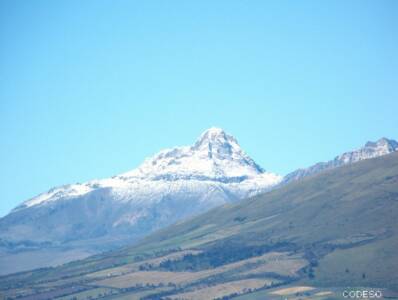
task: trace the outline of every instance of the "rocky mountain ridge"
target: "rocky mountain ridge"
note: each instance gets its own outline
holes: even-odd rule
[[[394,140],[385,138],[384,137],[374,142],[369,141],[362,147],[356,150],[347,152],[337,156],[332,160],[325,162],[320,162],[310,167],[296,170],[286,175],[280,184],[284,184],[296,180],[298,180],[304,177],[314,175],[327,170],[341,166],[358,162],[364,160],[378,157],[389,154],[393,152],[398,151],[398,142]]]

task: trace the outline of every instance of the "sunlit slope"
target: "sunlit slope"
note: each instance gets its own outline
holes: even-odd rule
[[[361,162],[322,173],[316,176],[307,178],[260,196],[252,198],[235,205],[227,205],[214,209],[207,213],[157,232],[146,239],[138,246],[131,249],[155,248],[168,246],[173,247],[177,246],[188,247],[193,244],[202,247],[207,247],[211,244],[222,242],[243,242],[247,245],[252,244],[282,241],[290,242],[301,246],[319,243],[330,245],[342,245],[349,242],[354,242],[391,237],[396,234],[398,222],[398,152],[383,157]]]
[[[313,259],[320,262],[320,268],[315,268],[319,283],[342,284],[349,280],[353,283],[398,284],[398,274],[392,270],[398,270],[398,255],[396,251],[398,244],[398,152],[386,156],[365,161],[328,171],[313,177],[306,178],[261,196],[250,199],[239,204],[220,207],[200,216],[158,232],[147,239],[132,251],[179,247],[184,248],[196,247],[205,249],[218,246],[233,247],[256,245],[275,245],[282,243],[287,243],[298,251],[305,251],[313,255]],[[333,268],[322,267],[322,261],[333,266]],[[342,272],[345,276],[335,276],[337,271]]]
[[[378,158],[372,159],[341,167],[292,183],[263,195],[248,199],[239,204],[222,206],[199,216],[171,226],[153,234],[136,245],[71,263],[58,267],[17,274],[0,278],[0,290],[12,299],[19,295],[37,294],[36,299],[47,299],[48,295],[70,295],[91,293],[95,297],[100,294],[112,295],[112,300],[120,297],[145,294],[146,299],[185,296],[194,298],[207,293],[214,293],[214,298],[228,296],[235,290],[240,294],[261,293],[280,285],[299,285],[336,288],[349,286],[378,287],[398,290],[398,254],[396,250],[398,245],[398,152]],[[98,286],[107,290],[98,291]]]
[[[315,176],[303,179],[266,194],[252,198],[235,205],[227,205],[214,209],[207,213],[157,232],[144,240],[140,245],[120,251],[119,254],[134,254],[152,252],[168,249],[219,249],[226,252],[235,249],[261,245],[279,248],[281,247],[298,252],[303,252],[308,259],[314,262],[314,276],[311,280],[317,284],[340,285],[356,285],[397,286],[398,280],[398,255],[396,251],[398,244],[398,152],[389,155],[334,169]]]

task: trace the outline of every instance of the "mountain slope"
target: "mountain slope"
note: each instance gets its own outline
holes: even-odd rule
[[[16,208],[11,213],[0,220],[0,263],[4,264],[0,272],[16,272],[24,268],[44,266],[42,259],[37,258],[38,250],[42,251],[47,259],[49,253],[42,249],[52,251],[50,257],[57,258],[54,263],[59,263],[107,250],[134,241],[155,230],[173,223],[183,218],[203,212],[213,207],[263,192],[281,181],[281,177],[263,170],[241,149],[235,138],[216,128],[211,128],[202,134],[194,145],[164,150],[153,157],[148,159],[137,169],[111,178],[58,187],[25,202]],[[37,265],[31,265],[33,260],[42,261]],[[29,260],[29,267],[20,262]],[[30,257],[25,255],[32,255],[26,251],[34,251],[34,256]],[[54,262],[47,260],[48,265]]]
[[[359,161],[373,158],[389,154],[393,152],[398,151],[398,143],[397,141],[385,138],[382,138],[375,142],[368,142],[360,149],[344,153],[327,162],[321,162],[307,168],[301,169],[296,170],[286,175],[283,179],[282,184],[290,182],[296,180],[298,180],[304,177],[314,175],[326,170],[345,165],[355,163]]]
[[[176,299],[182,295],[188,299],[197,299],[197,295],[212,293],[211,299],[230,295],[234,293],[242,294],[286,284],[308,285],[315,289],[345,288],[349,286],[360,286],[394,290],[398,290],[398,255],[396,251],[398,244],[398,152],[329,170],[317,175],[293,182],[263,195],[256,196],[237,204],[226,204],[201,215],[159,231],[146,238],[137,245],[52,269],[20,274],[1,278],[1,290],[8,288],[7,295],[26,294],[32,288],[39,294],[36,299],[44,299],[50,288],[51,293],[61,292],[68,293],[65,289],[79,286],[95,294],[94,285],[110,288],[106,293],[113,293],[113,299],[127,295],[133,296],[145,292],[147,299],[171,298]],[[268,295],[265,299],[275,299]]]

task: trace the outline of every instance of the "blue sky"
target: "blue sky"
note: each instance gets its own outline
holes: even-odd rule
[[[320,161],[327,160],[344,151],[359,147],[367,141],[383,137],[398,138],[398,39],[398,1],[100,1],[34,1],[2,0],[0,4],[0,162],[1,216],[21,202],[54,186],[111,176],[134,168],[146,157],[165,147],[192,144],[202,131],[211,126],[221,127],[236,137],[244,149],[265,169],[282,174]]]

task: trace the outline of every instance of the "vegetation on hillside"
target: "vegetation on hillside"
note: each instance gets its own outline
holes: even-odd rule
[[[296,286],[300,285],[312,287],[304,291],[306,298],[323,299],[332,299],[337,290],[349,286],[374,287],[382,288],[389,292],[398,290],[398,237],[397,233],[398,197],[398,153],[327,171],[321,174],[289,184],[266,194],[246,200],[236,205],[228,205],[214,209],[207,213],[190,219],[157,232],[136,245],[61,266],[16,274],[0,278],[0,291],[7,299],[45,299],[61,297],[68,299],[173,299],[180,297],[196,299],[208,291],[215,298],[259,299],[254,295],[261,295],[273,300],[271,292],[283,285]],[[244,297],[252,294],[253,298]]]

